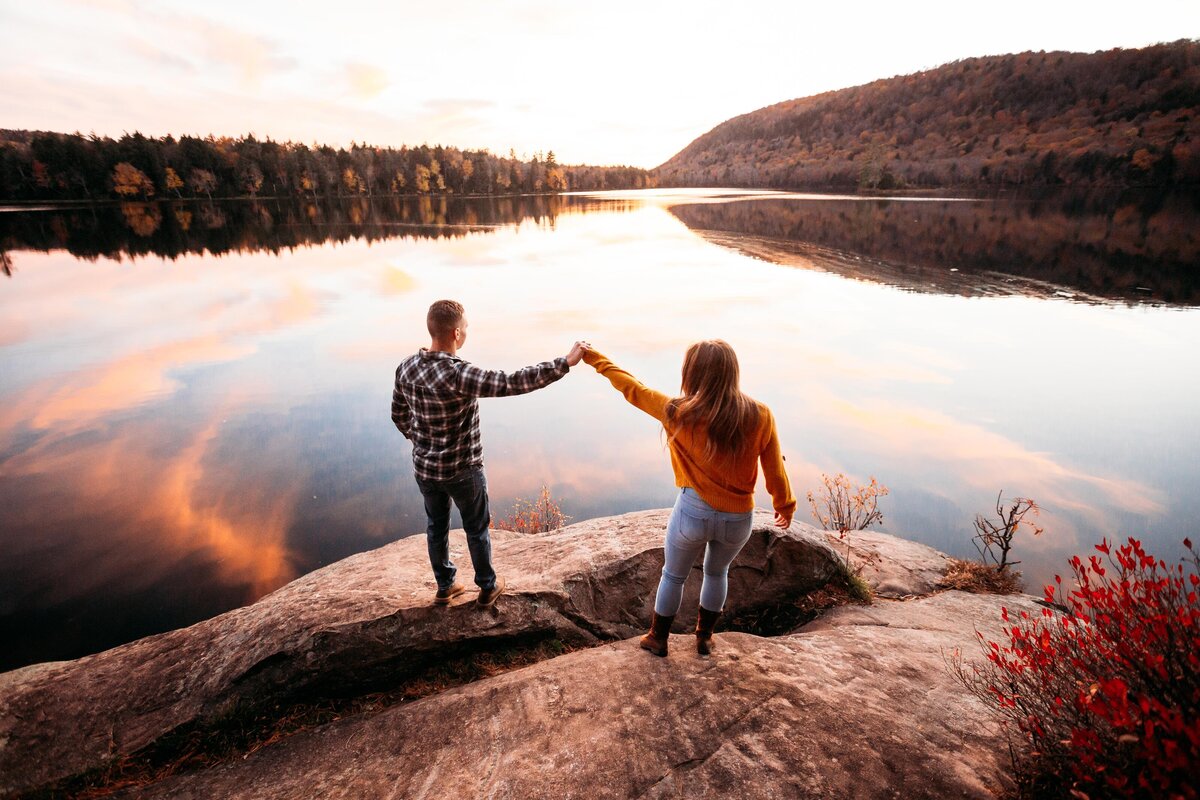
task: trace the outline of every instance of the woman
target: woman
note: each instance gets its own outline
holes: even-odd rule
[[[711,653],[713,631],[726,600],[728,567],[751,535],[755,487],[760,459],[776,513],[775,524],[781,527],[789,527],[796,505],[784,467],[773,416],[767,407],[740,392],[738,362],[732,347],[722,340],[696,342],[686,353],[682,369],[682,396],[673,398],[649,388],[585,343],[583,360],[605,376],[630,403],[661,422],[666,432],[679,495],[668,522],[665,540],[665,562],[657,593],[650,631],[640,640],[641,647],[660,657],[667,654],[669,631],[681,603],[684,584],[696,557],[704,552],[703,578],[696,630],[696,649],[702,656]]]

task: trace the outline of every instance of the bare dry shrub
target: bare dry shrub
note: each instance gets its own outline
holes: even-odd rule
[[[1038,516],[1041,508],[1030,498],[1016,497],[1008,507],[1003,504],[1002,491],[998,494],[995,506],[996,517],[992,519],[979,514],[974,521],[975,533],[972,540],[984,563],[992,562],[1000,572],[1020,562],[1009,560],[1010,553],[1015,535],[1022,525],[1031,529],[1034,536],[1040,535],[1044,529],[1025,519],[1027,515]]]
[[[847,544],[846,563],[850,565],[850,545],[847,534],[852,530],[862,530],[883,520],[882,512],[878,508],[878,499],[889,494],[888,488],[879,484],[873,476],[867,486],[854,486],[842,472],[833,477],[822,474],[822,486],[816,493],[809,491],[807,496],[813,516],[825,530],[836,531],[840,540]]]
[[[526,533],[545,533],[560,529],[570,521],[571,517],[563,514],[558,502],[553,499],[547,486],[543,485],[538,498],[531,502],[518,497],[509,515],[493,523],[496,529]]]

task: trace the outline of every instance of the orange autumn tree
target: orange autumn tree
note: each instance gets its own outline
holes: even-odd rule
[[[153,183],[144,172],[128,162],[120,162],[114,167],[111,177],[114,192],[122,196],[130,198],[140,196],[148,198],[153,196],[155,192]]]
[[[180,190],[185,187],[185,183],[174,169],[170,167],[166,167],[164,173],[164,185],[167,191],[174,191],[178,197],[182,197]]]

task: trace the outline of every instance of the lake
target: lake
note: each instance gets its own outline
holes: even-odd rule
[[[0,211],[0,670],[45,660],[72,658],[242,606],[317,567],[425,529],[407,443],[389,420],[395,364],[428,342],[423,319],[430,301],[450,296],[465,304],[472,331],[462,356],[488,368],[513,369],[563,354],[582,337],[654,388],[677,392],[683,351],[696,339],[726,338],[740,354],[744,389],[774,409],[802,521],[811,521],[804,498],[824,473],[877,478],[892,491],[882,502],[884,529],[968,557],[974,515],[991,512],[997,494],[1033,497],[1042,507],[1040,537],[1021,534],[1015,551],[1033,593],[1103,537],[1141,536],[1159,556],[1175,560],[1200,513],[1200,370],[1200,213],[1195,196],[1129,193],[988,198],[870,198],[706,190],[660,191],[500,199],[386,198],[317,202],[156,203]],[[561,381],[533,395],[480,401],[493,517],[547,486],[574,520],[671,505],[676,491],[660,430],[582,364]]]

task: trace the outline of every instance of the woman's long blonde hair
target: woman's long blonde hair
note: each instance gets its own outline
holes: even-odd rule
[[[706,458],[736,456],[748,446],[750,437],[757,428],[759,420],[759,408],[756,402],[741,391],[739,386],[740,372],[736,355],[732,347],[722,339],[694,343],[686,352],[682,368],[682,395],[669,401],[666,410],[667,419],[674,432],[668,432],[672,439],[682,427],[697,427],[707,433]]]

